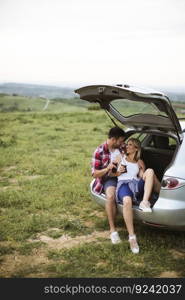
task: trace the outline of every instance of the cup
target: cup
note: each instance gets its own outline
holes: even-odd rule
[[[122,166],[126,169],[121,173],[127,173],[127,165],[126,165],[122,163],[121,162],[121,166]]]
[[[113,162],[113,165],[116,166],[112,168],[112,173],[116,173],[117,171],[117,169],[118,163]]]

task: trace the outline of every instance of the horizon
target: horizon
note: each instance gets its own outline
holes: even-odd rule
[[[170,92],[175,92],[179,93],[181,92],[185,92],[185,86],[168,86],[160,85],[156,86],[152,85],[145,85],[136,83],[122,82],[114,83],[116,82],[111,83],[101,82],[81,82],[77,83],[69,82],[50,82],[36,81],[31,82],[24,81],[26,82],[20,81],[0,81],[0,85],[7,84],[27,85],[40,86],[46,86],[60,88],[67,88],[74,89],[74,90],[80,87],[97,84],[98,85],[111,85],[124,84],[128,84],[134,86],[152,89],[157,90],[164,91],[168,90]]]

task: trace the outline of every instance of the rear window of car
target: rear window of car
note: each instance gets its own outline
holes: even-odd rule
[[[132,100],[133,101],[126,99],[115,99],[117,100],[113,100],[110,105],[119,112],[122,116],[126,117],[137,114],[149,114],[156,115],[167,116],[167,114],[163,111],[158,109],[156,105],[152,103],[143,102]]]

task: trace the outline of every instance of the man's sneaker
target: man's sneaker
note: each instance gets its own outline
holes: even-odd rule
[[[114,231],[116,232],[112,232],[110,235],[110,238],[112,242],[112,244],[117,244],[121,242],[121,240],[119,236],[118,232]]]
[[[137,254],[139,253],[139,246],[137,242],[136,236],[134,235],[130,235],[129,238],[130,248],[132,252],[132,253]]]

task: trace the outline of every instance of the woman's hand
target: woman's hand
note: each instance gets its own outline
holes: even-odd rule
[[[123,165],[121,164],[118,169],[118,171],[120,174],[125,173],[127,172],[127,168],[126,165]]]

